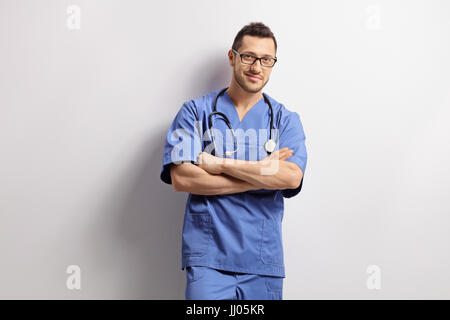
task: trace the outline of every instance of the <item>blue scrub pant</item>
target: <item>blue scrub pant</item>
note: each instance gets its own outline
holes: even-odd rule
[[[189,266],[185,269],[187,278],[185,296],[186,300],[282,300],[282,296],[283,278],[271,276],[232,272],[201,266]]]

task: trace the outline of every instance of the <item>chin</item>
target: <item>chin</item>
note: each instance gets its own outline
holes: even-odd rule
[[[266,84],[262,85],[259,83],[256,84],[246,79],[244,74],[244,78],[237,79],[238,84],[242,87],[241,88],[248,92],[252,93],[256,93],[262,90],[265,85]]]
[[[251,84],[247,86],[248,91],[255,93],[261,91],[263,89],[264,85],[257,85]]]

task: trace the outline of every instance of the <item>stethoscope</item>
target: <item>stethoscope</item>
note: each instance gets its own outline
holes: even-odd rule
[[[218,98],[229,88],[227,87],[223,89],[216,95],[213,106],[213,112],[209,116],[209,127],[211,131],[211,137],[215,146],[214,134],[213,133],[212,117],[215,113],[221,116],[231,131],[232,135],[237,147],[235,151],[226,151],[225,154],[230,155],[235,152],[237,152],[239,148],[236,136],[235,137],[234,131],[227,117],[224,113],[216,111],[216,106]],[[269,154],[273,152],[276,146],[276,142],[272,139],[273,121],[273,109],[271,103],[266,95],[263,92],[264,101],[269,105],[271,118],[270,123],[270,138],[264,143],[264,147],[265,151]]]

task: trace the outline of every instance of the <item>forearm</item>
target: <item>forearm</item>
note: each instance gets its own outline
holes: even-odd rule
[[[291,162],[282,160],[250,161],[231,159],[225,159],[221,165],[221,172],[225,174],[247,182],[253,185],[259,189],[282,190],[282,189],[295,188],[299,185],[302,174],[297,165]]]
[[[193,164],[186,163],[179,165],[180,167],[176,168],[176,172],[173,176],[172,182],[176,191],[189,192],[187,193],[202,195],[210,195],[229,194],[243,192],[250,190],[258,190],[259,188],[246,181],[230,176],[222,174],[211,174]]]

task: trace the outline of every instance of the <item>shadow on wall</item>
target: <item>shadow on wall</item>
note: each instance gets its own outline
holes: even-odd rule
[[[183,222],[186,202],[188,194],[174,191],[171,185],[166,184],[160,180],[164,142],[169,127],[173,119],[153,130],[146,144],[142,146],[142,153],[136,156],[137,161],[128,165],[129,170],[125,170],[101,205],[100,211],[96,216],[97,220],[89,231],[88,242],[85,247],[94,255],[91,259],[92,266],[89,278],[96,278],[96,291],[90,290],[89,296],[93,298],[124,299],[184,299],[186,281],[185,272],[181,270],[181,247]],[[200,73],[196,72],[187,90],[192,91],[189,99],[201,96],[211,91],[224,87],[229,80],[230,70],[227,64],[225,51],[208,62]],[[182,105],[174,105],[170,107],[178,110]],[[210,66],[217,66],[213,70]]]
[[[193,99],[197,97],[200,97],[212,91],[218,90],[229,85],[232,70],[228,63],[227,48],[222,49],[224,50],[214,52],[208,59],[204,59],[205,63],[201,65],[197,71],[192,74],[192,80],[187,85],[186,91],[188,92],[189,99]]]

